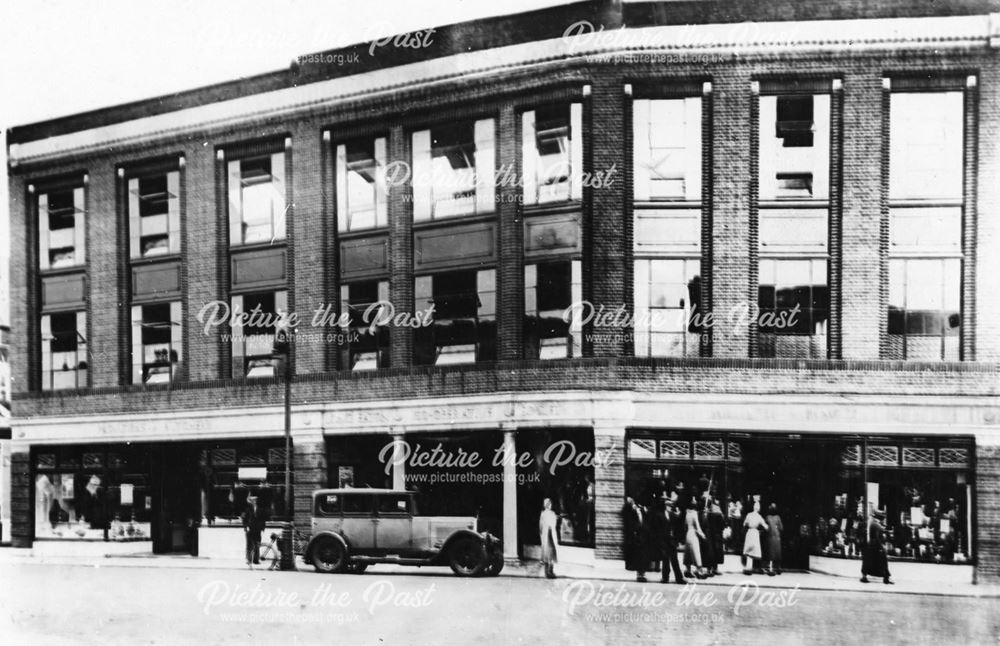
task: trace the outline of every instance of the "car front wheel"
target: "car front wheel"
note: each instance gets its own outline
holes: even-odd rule
[[[318,540],[312,549],[311,560],[316,570],[325,573],[334,573],[342,571],[345,567],[347,559],[346,549],[345,551],[343,544],[333,538],[327,537]]]
[[[454,573],[459,576],[476,576],[480,574],[488,567],[489,563],[486,551],[481,541],[467,537],[462,537],[453,542],[449,548],[448,554],[449,564]]]

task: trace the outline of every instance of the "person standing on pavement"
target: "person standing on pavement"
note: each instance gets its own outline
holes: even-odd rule
[[[646,582],[645,574],[649,565],[648,544],[647,511],[631,497],[627,497],[625,505],[622,512],[623,516],[625,533],[626,569],[636,572],[636,582]]]
[[[668,583],[671,568],[674,574],[674,583],[681,584],[685,583],[678,560],[677,551],[677,543],[673,532],[675,507],[665,491],[660,497],[654,499],[650,515],[650,523],[651,545],[654,559],[662,561],[661,574],[662,583]]]
[[[696,569],[694,576],[700,579],[705,578],[701,553],[700,541],[704,539],[705,535],[701,528],[699,520],[698,500],[695,496],[691,496],[685,516],[685,577],[692,577],[691,565],[695,565]]]
[[[768,576],[781,575],[782,547],[782,538],[783,526],[775,504],[771,503],[768,508],[768,515],[764,518],[767,525],[766,538],[767,536],[766,555],[768,562]]]
[[[555,579],[554,566],[557,560],[557,529],[558,517],[552,508],[552,501],[549,497],[543,500],[543,509],[539,518],[539,529],[541,544],[541,560],[543,564],[546,578]]]
[[[868,526],[868,539],[864,552],[862,562],[862,573],[861,582],[868,583],[868,575],[881,576],[884,584],[893,584],[890,578],[885,542],[885,532],[883,522],[885,518],[885,511],[876,509],[873,513]]]
[[[262,533],[266,524],[265,514],[258,504],[257,496],[250,495],[247,499],[247,505],[241,517],[243,529],[245,533],[246,549],[246,560],[248,567],[253,570],[253,564],[260,564],[260,546]]]
[[[747,514],[743,524],[746,533],[743,546],[744,568],[744,574],[751,575],[758,567],[758,563],[762,556],[760,530],[767,530],[768,526],[760,512],[760,503],[755,501],[751,512]]]

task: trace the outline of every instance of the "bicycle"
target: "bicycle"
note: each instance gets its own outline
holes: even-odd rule
[[[279,534],[272,532],[270,535],[270,542],[261,550],[260,557],[261,562],[265,562],[269,558],[272,560],[267,570],[277,570],[280,566],[280,551],[278,547]]]

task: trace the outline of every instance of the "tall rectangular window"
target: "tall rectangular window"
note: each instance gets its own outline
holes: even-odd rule
[[[287,322],[288,308],[286,290],[232,295],[232,344],[233,376],[250,378],[263,377],[272,377],[277,375],[278,361],[274,353],[275,335],[280,326]]]
[[[828,279],[829,241],[830,98],[829,94],[778,94],[759,97],[758,216],[758,356],[766,358],[827,358],[830,303]]]
[[[522,114],[522,156],[523,196],[524,204],[528,205],[582,199],[582,176],[583,152],[582,129],[582,103],[570,103],[527,111]]]
[[[86,387],[88,365],[86,311],[43,314],[40,321],[42,366],[42,390],[74,389]]]
[[[636,100],[633,104],[634,164],[633,252],[634,256],[634,351],[636,356],[699,356],[701,352],[701,317],[702,283],[701,273],[702,251],[702,97]]]
[[[83,265],[86,261],[85,244],[85,214],[84,187],[79,187],[38,194],[37,201],[39,228],[39,269],[53,269]]]
[[[228,177],[230,246],[284,240],[286,225],[286,202],[285,157],[283,152],[228,162]]]
[[[390,367],[390,342],[388,325],[374,325],[380,321],[383,304],[388,302],[389,294],[389,284],[387,280],[368,280],[341,285],[341,312],[347,315],[350,324],[342,330],[353,338],[341,347],[341,368],[356,371]]]
[[[483,119],[473,122],[459,122],[414,132],[412,136],[412,173],[413,215],[415,222],[495,211],[495,139],[493,119]]]
[[[581,264],[580,260],[561,260],[525,265],[525,307],[524,340],[527,359],[555,359],[581,356],[581,337],[582,327],[579,316],[571,316],[567,321],[568,309],[573,304],[582,302],[582,287]]]
[[[181,303],[177,301],[168,303],[132,306],[132,384],[147,384],[170,383],[175,379],[182,353],[182,324]]]
[[[354,140],[339,144],[336,149],[336,176],[338,231],[344,232],[383,227],[387,226],[387,191],[385,175],[386,155],[386,139],[381,137]]]
[[[179,171],[173,171],[142,177],[128,179],[128,213],[130,244],[130,257],[134,259],[180,252],[181,242],[180,228]]]
[[[482,270],[460,270],[425,276],[417,276],[415,280],[415,301],[417,309],[423,310],[433,305],[433,322],[431,326],[417,329],[415,335],[415,361],[421,365],[443,365],[496,360],[496,296],[495,269]]]
[[[960,333],[962,313],[961,284],[964,259],[962,240],[964,129],[963,93],[958,91],[942,92],[895,92],[890,97],[889,243],[889,291],[888,314],[889,359],[960,361]]]
[[[634,198],[637,202],[653,200],[682,200],[697,201],[701,199],[702,111],[700,96],[674,99],[637,100],[633,102],[634,158]]]

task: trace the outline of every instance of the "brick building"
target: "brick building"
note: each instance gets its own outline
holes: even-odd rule
[[[992,581],[1000,578],[1000,402],[1000,298],[990,279],[1000,253],[1000,4],[985,0],[886,2],[589,2],[467,23],[302,57],[289,70],[16,128],[9,132],[13,400],[11,524],[15,546],[42,540],[153,538],[153,551],[173,550],[172,527],[202,518],[202,532],[233,521],[248,491],[261,491],[274,517],[284,519],[283,373],[290,371],[295,519],[306,520],[310,492],[321,485],[416,487],[427,512],[473,514],[502,536],[508,556],[531,555],[542,497],[553,497],[573,559],[622,559],[624,497],[646,499],[666,488],[714,496],[726,516],[754,502],[776,503],[785,518],[788,566],[855,574],[866,505],[887,511],[897,575]],[[419,457],[436,449],[485,455],[484,464],[444,467]],[[281,313],[300,316],[287,359],[272,352]],[[529,455],[520,466],[492,455]]]

